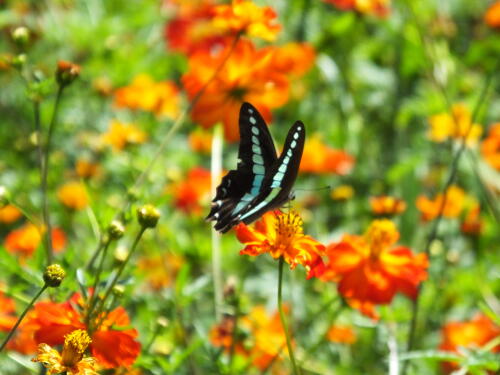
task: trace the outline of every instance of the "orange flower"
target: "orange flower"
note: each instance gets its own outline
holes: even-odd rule
[[[134,78],[130,85],[120,88],[115,91],[115,99],[114,103],[116,107],[121,108],[140,109],[151,112],[160,117],[176,118],[179,112],[179,89],[172,81],[154,82],[151,77],[146,74],[140,74]]]
[[[378,317],[374,309],[374,305],[389,304],[396,293],[400,292],[411,298],[416,298],[419,283],[427,278],[428,259],[425,254],[414,255],[409,248],[401,246],[393,247],[399,238],[399,233],[392,221],[385,219],[373,221],[364,236],[344,235],[340,243],[333,243],[326,248],[329,261],[321,278],[325,281],[329,280],[338,282],[338,289],[352,307],[359,309],[362,313],[375,319]]]
[[[0,294],[0,332],[8,332],[13,326],[17,320],[15,316],[14,317],[15,311],[15,306],[14,301],[10,298],[6,297],[1,291]]]
[[[350,172],[354,164],[354,158],[343,151],[333,149],[329,147],[321,141],[319,135],[314,135],[307,139],[305,145],[300,167],[300,172],[307,173],[313,173],[317,174],[322,173],[327,174],[332,173],[340,175],[344,175]]]
[[[227,58],[223,66],[207,87],[203,94],[195,104],[191,113],[192,119],[207,129],[220,122],[224,124],[225,138],[230,141],[239,141],[238,117],[241,104],[245,101],[252,103],[268,122],[271,118],[270,109],[280,107],[287,102],[289,95],[289,80],[285,73],[276,70],[273,63],[273,48],[268,48],[257,50],[249,40],[239,40],[228,59],[229,46],[215,53],[203,51],[195,53],[189,57],[189,70],[181,79],[190,99],[193,99],[210,79],[223,62]]]
[[[154,290],[158,290],[170,286],[175,279],[178,272],[184,262],[182,257],[169,253],[162,254],[140,258],[137,263],[138,269],[143,272],[148,283]]]
[[[23,261],[27,257],[31,256],[33,252],[37,249],[40,244],[42,237],[41,230],[36,226],[30,223],[12,231],[6,236],[4,243],[5,248],[12,254],[18,254]],[[54,251],[62,251],[66,243],[66,237],[63,231],[57,227],[52,230],[52,242]]]
[[[492,340],[500,336],[500,327],[486,316],[481,314],[469,321],[463,322],[450,322],[445,325],[442,331],[442,341],[439,347],[440,350],[461,354],[460,347],[472,349],[481,347],[487,344]],[[459,367],[451,362],[444,362],[443,366],[446,372],[450,373]],[[498,345],[491,350],[495,353],[500,353],[500,345]]]
[[[221,34],[220,30],[215,27],[212,22],[215,4],[213,0],[206,0],[196,1],[190,0],[186,2],[180,1],[168,1],[167,3],[175,13],[174,19],[169,20],[165,28],[165,37],[171,50],[180,52],[189,55],[194,52],[203,50],[208,51],[217,45],[223,43],[224,38]]]
[[[225,34],[227,33],[235,35],[240,34],[244,34],[251,37],[261,38],[267,41],[274,41],[278,33],[281,29],[281,26],[275,23],[277,15],[271,7],[260,7],[256,5],[251,1],[245,0],[232,0],[232,5],[219,5],[214,8],[214,12],[213,25]]]
[[[251,310],[249,314],[241,317],[237,326],[240,331],[234,333],[234,317],[228,316],[224,317],[222,322],[212,328],[210,334],[210,342],[216,347],[222,347],[226,352],[230,352],[234,337],[237,341],[233,344],[235,352],[243,356],[251,359],[253,365],[262,371],[266,369],[273,363],[281,359],[280,356],[286,346],[286,341],[285,334],[282,327],[278,312],[270,316],[263,306],[256,306]],[[288,310],[285,306],[285,311]]]
[[[89,198],[85,186],[81,183],[76,181],[72,181],[65,184],[60,187],[57,192],[57,195],[62,204],[69,208],[73,210],[81,210],[87,207],[89,203]]]
[[[327,339],[332,342],[346,344],[351,344],[355,343],[357,338],[355,333],[351,327],[338,325],[334,325],[328,330],[327,335]]]
[[[447,191],[446,195],[446,199],[444,199],[444,194],[440,193],[433,199],[430,199],[425,196],[421,195],[417,198],[416,203],[417,209],[421,212],[423,221],[427,221],[432,220],[439,216],[440,211],[444,217],[451,218],[458,217],[462,211],[466,194],[462,189],[452,184]]]
[[[116,120],[111,120],[110,127],[106,133],[102,134],[102,140],[104,144],[110,145],[114,151],[122,150],[126,146],[130,144],[139,144],[144,143],[147,137],[143,131],[139,129],[133,124],[126,123],[122,123]]]
[[[489,7],[485,14],[484,19],[485,23],[489,26],[493,28],[499,28],[500,26],[500,1],[496,1]]]
[[[483,157],[486,161],[489,164],[498,171],[500,171],[500,122],[492,125],[489,131],[487,138],[484,139],[481,145],[481,152]]]
[[[185,181],[181,181],[171,185],[167,188],[167,192],[171,193],[174,198],[174,205],[179,209],[188,214],[200,215],[203,210],[204,202],[210,200],[211,180],[211,176],[210,171],[200,167],[195,167],[190,170]]]
[[[65,336],[64,345],[61,355],[57,350],[53,349],[48,345],[43,343],[38,346],[38,353],[36,357],[31,360],[34,362],[41,362],[48,370],[48,375],[63,373],[70,375],[98,375],[96,362],[94,358],[90,357],[83,358],[83,355],[91,341],[86,331],[82,330],[76,330]]]
[[[102,323],[95,326],[91,337],[92,342],[89,347],[92,355],[103,368],[113,368],[132,365],[140,352],[140,344],[135,340],[138,335],[137,330],[130,328],[130,320],[122,306],[110,311],[103,319],[99,316],[98,320],[102,319]],[[78,329],[89,331],[84,323],[83,302],[80,294],[75,294],[71,299],[63,303],[45,302],[38,302],[29,313],[21,330],[28,338],[32,336],[37,343],[44,343],[52,346],[64,344],[64,336]]]
[[[287,44],[274,48],[273,60],[273,64],[276,70],[290,75],[294,77],[300,77],[310,70],[315,62],[316,54],[314,48],[308,43],[289,42]]]
[[[460,230],[465,234],[473,236],[479,235],[482,231],[484,224],[481,218],[480,213],[480,206],[478,202],[474,202],[468,210],[464,218],[461,223]]]
[[[10,204],[7,204],[7,205],[1,208],[0,209],[0,223],[10,224],[18,220],[22,215],[22,214],[18,208]]]
[[[394,215],[402,213],[406,210],[406,204],[403,200],[390,196],[380,196],[376,197],[370,197],[370,204],[372,212],[376,215]]]
[[[77,175],[81,178],[89,178],[97,176],[101,173],[101,169],[99,164],[86,159],[81,158],[76,161],[76,163],[75,170]]]
[[[390,0],[324,0],[324,1],[333,5],[342,10],[355,10],[361,13],[366,14],[373,14],[379,17],[384,17],[388,15],[390,10],[389,8]]]
[[[478,124],[472,124],[472,117],[470,112],[466,106],[462,104],[456,104],[452,106],[452,114],[443,113],[432,116],[429,119],[430,129],[428,134],[430,139],[435,142],[443,142],[449,139],[461,140],[467,136],[467,145],[471,146],[471,145],[475,144],[482,133],[482,127]]]
[[[212,142],[212,136],[210,132],[198,128],[189,133],[188,140],[189,144],[192,150],[198,152],[210,154],[211,150]]]
[[[265,213],[261,219],[257,221],[253,228],[242,223],[238,224],[235,228],[238,240],[247,246],[239,253],[253,256],[268,253],[275,259],[282,257],[289,265],[292,270],[299,264],[305,267],[308,274],[307,277],[317,276],[317,272],[319,272],[323,263],[321,257],[325,251],[325,247],[317,241],[311,237],[303,234],[302,224],[302,220],[298,214],[292,210],[287,214],[277,211]]]

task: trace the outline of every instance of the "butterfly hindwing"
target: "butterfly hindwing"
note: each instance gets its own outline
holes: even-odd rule
[[[242,103],[239,120],[240,140],[237,169],[229,171],[216,190],[216,195],[213,200],[212,208],[206,219],[216,221],[214,228],[224,233],[240,222],[250,223],[267,211],[277,208],[291,199],[291,190],[297,176],[305,141],[305,128],[302,122],[298,121],[291,127],[288,133],[283,150],[278,159],[274,144],[266,123],[256,109],[250,103]]]

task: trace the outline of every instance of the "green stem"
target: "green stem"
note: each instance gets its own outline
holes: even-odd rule
[[[10,331],[8,335],[5,339],[0,347],[0,352],[2,351],[8,342],[15,332],[27,313],[31,308],[35,302],[40,296],[48,287],[48,286],[49,285],[45,284],[34,297],[25,309],[13,327]]]
[[[102,272],[104,263],[111,240],[108,239],[104,244],[99,264],[95,276],[92,292],[88,305],[86,317],[85,319],[88,326],[97,298],[97,292],[98,286]]]
[[[130,250],[125,260],[121,264],[115,276],[106,292],[104,296],[100,301],[98,306],[95,311],[97,317],[103,311],[103,307],[106,300],[108,298],[117,282],[123,271],[125,267],[128,263],[131,257],[135,250],[140,239],[147,228],[147,227],[142,226],[138,233]]]
[[[285,334],[288,352],[292,365],[294,375],[301,375],[297,367],[293,350],[290,336],[288,328],[286,323],[285,316],[282,304],[282,284],[283,274],[284,258],[280,256],[279,261],[279,268],[278,291],[278,307],[280,318]]]
[[[42,196],[42,208],[43,220],[46,227],[46,237],[45,235],[47,258],[47,264],[53,264],[53,248],[51,235],[52,229],[50,220],[47,190],[47,184],[49,165],[53,134],[55,129],[58,111],[61,100],[64,87],[63,85],[59,85],[55,101],[51,120],[49,126],[44,153],[41,164],[43,165],[42,172],[41,186]],[[39,108],[35,113],[35,118],[37,118],[39,123]]]
[[[85,267],[86,271],[90,271],[93,269],[95,261],[97,260],[97,258],[101,252],[105,244],[105,243],[103,240],[102,235],[101,238],[100,238],[97,246],[88,262]]]

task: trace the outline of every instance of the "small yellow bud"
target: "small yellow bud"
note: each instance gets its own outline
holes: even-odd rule
[[[112,292],[115,296],[119,297],[123,296],[123,295],[125,291],[125,287],[122,285],[115,285],[112,290]]]
[[[147,204],[137,209],[137,214],[138,220],[141,226],[145,228],[153,228],[156,226],[160,216],[160,213],[158,209],[152,205]]]
[[[27,58],[26,54],[23,54],[23,53],[13,57],[11,63],[12,66],[18,69],[22,68],[25,64],[27,60]]]
[[[116,240],[120,238],[124,235],[125,229],[125,228],[122,222],[117,220],[113,220],[110,224],[108,228],[108,233],[110,237],[111,240]]]
[[[61,282],[65,278],[66,274],[63,268],[58,264],[53,264],[48,266],[47,266],[43,275],[43,278],[46,284],[50,287],[56,287],[60,286]]]
[[[30,33],[29,31],[26,27],[22,26],[18,27],[12,31],[11,36],[14,41],[15,42],[19,45],[24,45],[28,43],[29,41]]]

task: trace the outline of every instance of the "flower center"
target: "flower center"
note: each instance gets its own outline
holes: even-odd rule
[[[301,235],[303,230],[302,227],[303,222],[299,215],[296,211],[293,210],[286,214],[282,213],[277,216],[276,225],[276,239],[275,246],[278,247],[282,246],[287,247],[291,244],[293,240],[297,235]]]
[[[393,222],[389,220],[385,219],[383,220],[376,220],[372,222],[365,235],[365,238],[369,245],[370,251],[370,255],[372,259],[377,259],[383,251],[398,240],[399,234]]]
[[[67,367],[72,367],[82,360],[84,353],[88,346],[92,342],[86,331],[80,329],[76,330],[65,336],[65,340],[62,353],[62,364]]]

